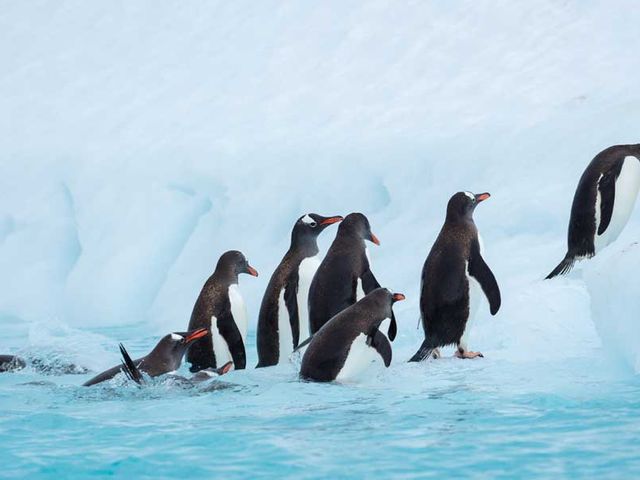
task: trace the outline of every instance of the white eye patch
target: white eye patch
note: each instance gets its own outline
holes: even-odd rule
[[[464,192],[466,196],[470,198],[471,200],[475,200],[475,195],[470,192]]]
[[[183,340],[183,337],[180,335],[173,333],[171,335],[171,339],[175,341],[179,341]]]
[[[316,223],[307,213],[301,220],[303,223],[308,224],[314,224]]]

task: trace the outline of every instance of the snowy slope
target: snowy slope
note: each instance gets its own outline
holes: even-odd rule
[[[479,321],[475,348],[516,359],[540,355],[581,355],[600,345],[591,317],[590,294],[578,273],[568,280],[540,281],[562,258],[571,199],[582,169],[598,151],[612,144],[639,142],[640,104],[638,46],[640,13],[633,2],[510,2],[468,1],[446,2],[148,2],[4,1],[0,9],[0,327],[58,323],[82,329],[145,322],[160,332],[185,326],[197,293],[223,250],[242,249],[262,277],[240,279],[254,327],[262,291],[288,243],[290,227],[297,216],[310,210],[323,214],[366,213],[383,246],[371,249],[374,270],[383,284],[409,297],[399,310],[401,352],[408,356],[419,343],[421,332],[415,331],[420,268],[443,220],[446,201],[457,190],[491,191],[493,198],[477,210],[476,221],[485,239],[487,259],[502,286],[505,306],[496,319],[485,308]],[[636,212],[621,240],[610,248],[619,250],[640,236],[640,215]],[[599,330],[606,329],[607,311],[598,310]],[[19,336],[1,347],[18,347],[26,340]],[[325,249],[336,229],[329,229],[322,240]]]

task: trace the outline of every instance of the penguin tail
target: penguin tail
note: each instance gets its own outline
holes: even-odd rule
[[[547,280],[555,277],[558,275],[564,275],[568,273],[573,267],[576,261],[575,257],[568,253],[561,262],[556,267],[546,278]]]
[[[409,361],[410,362],[420,362],[430,357],[435,349],[429,342],[425,339],[419,349]]]

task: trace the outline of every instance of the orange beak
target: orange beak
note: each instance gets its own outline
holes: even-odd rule
[[[234,364],[233,363],[232,361],[229,361],[218,370],[219,375],[223,375],[228,373],[232,369]]]
[[[208,330],[206,328],[202,328],[194,331],[189,334],[185,339],[186,343],[189,343],[205,336],[208,334]]]
[[[405,295],[400,293],[395,293],[394,292],[393,297],[394,302],[405,300]]]
[[[380,242],[378,238],[372,232],[371,234],[371,240],[374,244],[379,246],[380,244]]]
[[[482,193],[475,196],[477,202],[479,203],[491,197],[492,196],[488,193]]]
[[[341,216],[333,216],[335,217],[331,217],[327,218],[321,222],[319,223],[322,225],[330,225],[336,223],[337,223],[343,220],[343,217]]]
[[[254,268],[250,266],[247,266],[247,273],[252,276],[257,277],[258,277],[258,271]]]

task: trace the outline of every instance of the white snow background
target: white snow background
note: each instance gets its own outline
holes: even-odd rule
[[[416,329],[421,266],[442,224],[447,200],[456,190],[490,191],[493,198],[479,207],[474,218],[485,240],[485,255],[503,291],[503,307],[495,319],[483,308],[470,346],[496,358],[522,359],[582,356],[603,349],[640,372],[638,271],[640,267],[640,214],[636,210],[624,234],[608,250],[568,278],[542,281],[563,256],[571,202],[580,174],[594,155],[609,145],[640,142],[640,11],[634,1],[531,1],[371,2],[39,1],[0,2],[0,331],[9,332],[0,343],[3,350],[53,341],[56,335],[71,337],[117,325],[146,324],[158,335],[185,328],[196,296],[222,251],[239,248],[261,274],[258,280],[244,275],[240,282],[254,330],[262,294],[271,273],[288,247],[291,226],[298,216],[310,211],[326,215],[363,211],[383,245],[370,248],[374,272],[383,285],[408,296],[396,309],[401,329],[393,359],[407,359],[421,342],[422,332]],[[100,338],[64,344],[100,366],[109,366],[117,354],[99,350]],[[324,251],[336,233],[333,226],[320,239]]]

